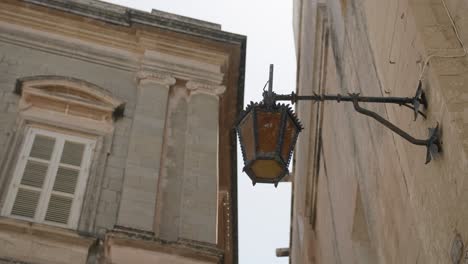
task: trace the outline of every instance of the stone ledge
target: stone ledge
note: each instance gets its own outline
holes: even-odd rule
[[[0,219],[0,254],[1,256],[0,263],[51,263],[51,256],[53,256],[53,263],[63,263],[72,264],[85,263],[87,258],[90,246],[95,242],[95,238],[89,234],[80,234],[76,231],[20,220],[2,217]],[[8,262],[2,262],[3,260]]]
[[[150,251],[159,252],[163,252],[178,255],[182,257],[197,258],[201,260],[212,261],[216,263],[224,257],[224,251],[211,244],[185,239],[180,239],[176,242],[171,242],[160,239],[154,236],[154,233],[146,231],[130,228],[120,226],[116,226],[114,229],[106,234],[106,240],[111,244],[125,247],[138,248]]]
[[[0,217],[0,228],[1,232],[5,232],[18,233],[30,235],[38,237],[42,239],[49,240],[81,246],[88,247],[94,242],[95,238],[89,235],[81,235],[76,231],[74,231],[52,226],[20,220],[3,217]]]
[[[33,264],[31,263],[25,262],[12,259],[4,258],[0,258],[0,264]]]

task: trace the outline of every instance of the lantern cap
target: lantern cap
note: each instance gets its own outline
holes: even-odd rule
[[[276,103],[271,106],[270,107],[274,110],[272,111],[278,110],[282,108],[286,108],[289,115],[292,119],[299,131],[302,131],[304,128],[298,117],[289,104],[282,104]],[[268,107],[263,101],[259,102],[255,102],[251,101],[246,107],[244,111],[243,109],[239,115],[239,116],[235,126],[237,128],[242,121],[249,112],[254,108],[264,109]]]

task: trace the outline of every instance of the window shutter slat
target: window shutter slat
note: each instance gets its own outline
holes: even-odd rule
[[[61,159],[61,163],[77,166],[81,166],[81,164],[85,147],[85,145],[83,144],[67,141],[65,141]]]
[[[64,167],[59,167],[58,169],[53,188],[54,191],[58,191],[71,194],[74,194],[79,174],[79,170],[66,168]]]
[[[45,160],[50,160],[51,158],[55,143],[55,138],[50,137],[41,135],[36,135],[29,155],[31,157],[37,158]]]
[[[72,198],[62,196],[58,195],[52,194],[48,205],[47,212],[45,218],[46,221],[49,221],[63,224],[67,224],[69,219],[70,212],[73,200]]]
[[[13,206],[11,214],[14,215],[31,218],[34,218],[37,206],[39,201],[40,193],[39,191],[34,191],[21,188],[19,188]]]
[[[40,188],[42,188],[47,172],[48,168],[48,164],[40,162],[28,160],[21,180],[21,184],[24,185]]]

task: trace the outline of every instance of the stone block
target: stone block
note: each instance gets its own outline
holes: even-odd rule
[[[118,202],[119,194],[117,191],[113,191],[108,189],[103,189],[105,190],[102,190],[100,199],[105,202],[110,203],[116,203]]]
[[[123,180],[122,178],[106,177],[104,181],[104,183],[103,187],[112,191],[118,192],[122,192]]]
[[[154,209],[155,203],[148,203],[140,201],[136,202],[124,199],[120,205],[118,220],[118,225],[124,226],[147,231],[153,231],[154,213]]]
[[[17,104],[20,98],[20,96],[14,93],[13,92],[13,88],[12,86],[10,91],[6,90],[2,98],[2,102],[9,104]]]
[[[106,230],[110,230],[114,227],[116,218],[115,215],[110,215],[106,212],[104,213],[99,213],[96,215],[95,224],[95,229],[97,230],[102,229]]]
[[[124,156],[128,151],[128,147],[129,143],[128,142],[128,138],[126,138],[126,139],[120,136],[115,136],[119,138],[113,140],[115,141],[112,144],[112,146],[111,153],[115,154],[117,156]]]
[[[122,168],[118,168],[110,166],[107,166],[106,168],[105,177],[108,178],[123,179],[124,169]]]
[[[107,162],[107,166],[110,167],[118,169],[122,169],[125,168],[126,158],[127,154],[125,153],[126,154],[122,156],[118,156],[114,153],[113,153],[108,157]]]
[[[158,176],[158,172],[151,168],[147,168],[133,165],[128,163],[125,173],[125,187],[139,189],[143,191],[149,192],[156,193]]]
[[[130,134],[133,119],[123,116],[121,119],[115,121],[114,125],[115,129],[115,135],[122,136],[129,136]]]

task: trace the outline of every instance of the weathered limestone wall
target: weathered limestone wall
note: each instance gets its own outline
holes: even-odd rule
[[[322,113],[319,108],[313,109],[311,118],[306,106],[299,104],[298,111],[306,127],[312,130],[312,135],[301,135],[296,154],[294,182],[294,209],[292,242],[292,263],[452,263],[452,244],[456,234],[460,234],[465,246],[468,238],[466,218],[467,183],[465,179],[468,170],[465,144],[466,102],[466,57],[460,58],[432,58],[423,79],[423,86],[429,101],[426,121],[420,116],[415,123],[411,110],[396,106],[379,106],[368,104],[361,105],[378,113],[417,138],[427,138],[427,128],[440,124],[443,132],[443,152],[428,165],[424,165],[425,149],[411,144],[370,118],[356,113],[351,104],[324,103]],[[316,25],[320,17],[316,2],[303,1],[301,37],[296,45],[300,45],[298,88],[299,93],[306,94],[316,91],[335,93],[359,92],[371,96],[414,96],[425,59],[432,54],[463,54],[441,1],[349,1],[327,1],[325,6],[329,33],[324,39],[318,27],[308,27],[313,21]],[[446,1],[463,38],[467,39],[465,20],[466,1]],[[319,73],[313,76],[320,82],[311,88],[310,72]],[[316,52],[317,45],[328,46],[323,40],[329,40],[329,48]],[[321,138],[321,148],[315,148],[316,138]],[[320,160],[315,163],[316,153],[320,153]]]
[[[21,111],[17,106],[22,95],[14,94],[17,79],[34,76],[60,76],[82,80],[102,88],[110,96],[125,103],[125,110],[122,116],[112,122],[113,130],[109,133],[95,135],[98,139],[79,223],[78,230],[70,230],[62,245],[54,246],[60,238],[55,237],[54,228],[37,224],[0,233],[0,259],[10,259],[35,263],[46,263],[43,253],[51,246],[50,252],[73,250],[72,242],[83,240],[74,253],[52,259],[48,263],[83,263],[89,255],[96,259],[101,255],[114,263],[126,263],[129,259],[139,260],[131,251],[146,248],[140,252],[142,261],[168,261],[176,263],[217,263],[224,258],[224,263],[236,262],[235,212],[227,211],[224,207],[235,210],[235,177],[232,161],[236,159],[230,133],[242,99],[241,82],[245,37],[221,31],[219,25],[156,11],[146,13],[92,0],[60,1],[43,0],[33,2],[8,0],[0,2],[0,210],[4,203],[18,146],[21,145],[23,129]],[[110,236],[114,233],[119,234],[119,239],[132,245],[112,248]],[[37,228],[52,229],[51,242],[47,236],[42,240]],[[7,226],[16,222],[27,223],[2,216],[0,222]],[[149,244],[158,249],[153,252]],[[180,27],[172,32],[170,27]]]
[[[121,194],[125,165],[114,160],[125,160],[127,156],[127,148],[130,137],[129,128],[132,122],[135,105],[135,93],[136,89],[134,81],[135,74],[131,72],[117,69],[64,56],[56,55],[47,51],[11,44],[2,38],[0,42],[0,58],[3,58],[0,89],[3,96],[2,105],[3,111],[2,115],[5,120],[1,125],[3,133],[0,139],[3,146],[0,156],[1,161],[9,150],[7,146],[12,139],[17,128],[15,122],[18,118],[18,104],[20,97],[13,93],[17,80],[21,78],[40,75],[52,75],[65,76],[82,79],[108,89],[115,97],[123,99],[127,104],[127,111],[122,119],[115,123],[114,137],[107,144],[112,146],[105,169],[101,194],[99,205],[95,213],[95,230],[112,228],[116,221],[116,217]],[[2,180],[8,181],[9,175],[3,175]]]

